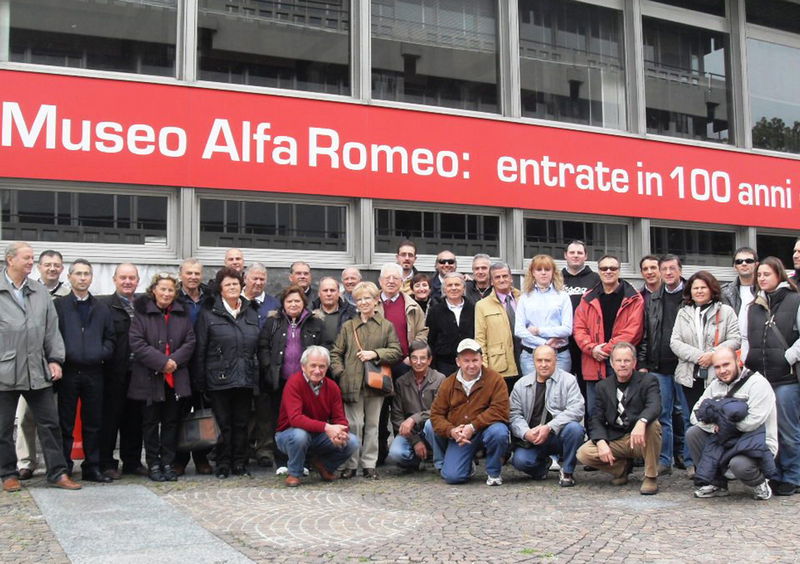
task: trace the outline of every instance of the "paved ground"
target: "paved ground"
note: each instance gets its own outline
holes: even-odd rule
[[[800,548],[797,520],[800,496],[755,502],[740,483],[731,483],[731,497],[706,500],[692,499],[690,483],[681,470],[661,481],[661,492],[655,496],[640,496],[638,475],[626,486],[614,488],[603,474],[577,472],[578,485],[570,490],[557,487],[554,473],[546,482],[533,482],[506,467],[504,486],[489,488],[477,477],[467,486],[448,486],[430,471],[408,476],[384,469],[381,481],[354,480],[327,484],[312,476],[298,489],[283,488],[282,478],[257,470],[253,479],[186,476],[176,483],[156,484],[142,478],[127,478],[112,485],[88,485],[82,492],[51,492],[39,476],[28,482],[22,493],[0,495],[0,562],[91,562],[86,536],[100,530],[107,536],[95,561],[216,562],[254,561],[259,562],[643,562],[797,562]],[[186,522],[202,534],[209,532],[224,545],[183,536],[172,551],[161,551],[152,558],[130,558],[133,550],[145,555],[165,522],[157,516],[174,511],[179,515],[166,523]],[[151,510],[154,534],[149,536],[130,514]],[[56,502],[68,495],[68,509],[81,517],[70,522]],[[199,557],[189,559],[180,550],[193,545]],[[87,526],[96,518],[98,526]]]

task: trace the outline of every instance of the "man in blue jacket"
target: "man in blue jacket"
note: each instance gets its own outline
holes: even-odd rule
[[[59,320],[59,329],[65,344],[66,358],[61,381],[57,384],[59,415],[64,451],[68,472],[72,472],[73,462],[71,457],[75,419],[78,400],[81,399],[81,411],[83,446],[85,454],[82,470],[82,479],[98,482],[111,482],[111,478],[100,471],[100,434],[103,405],[103,364],[111,358],[114,348],[114,331],[111,313],[107,305],[97,300],[89,291],[93,276],[92,265],[84,259],[78,259],[70,265],[68,278],[72,288],[72,293],[54,301]]]

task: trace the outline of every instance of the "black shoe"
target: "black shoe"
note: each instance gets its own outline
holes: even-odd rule
[[[379,476],[375,468],[366,468],[364,469],[363,470],[363,474],[364,478],[374,480],[378,480]]]
[[[770,486],[774,494],[780,496],[790,496],[796,493],[797,488],[794,484],[786,482],[775,480],[770,480]]]
[[[674,456],[674,462],[673,466],[678,469],[685,470],[686,470],[686,466],[684,458],[682,455],[678,455]]]
[[[153,481],[158,482],[162,482],[166,481],[161,465],[152,465],[149,469],[148,473],[148,477]]]
[[[247,477],[252,478],[252,474],[249,471],[246,466],[242,465],[236,465],[233,469],[232,474],[238,476],[243,476]]]
[[[107,476],[102,473],[97,469],[88,469],[82,472],[82,481],[89,481],[101,483],[109,483],[113,481],[112,477]]]
[[[230,469],[226,466],[218,466],[215,473],[216,477],[220,479],[224,479],[228,478],[230,474]]]
[[[592,466],[589,466],[587,465],[583,467],[583,470],[586,472],[591,472],[598,471],[598,469]]]
[[[163,465],[163,474],[165,481],[178,481],[178,475],[174,468],[170,465]]]

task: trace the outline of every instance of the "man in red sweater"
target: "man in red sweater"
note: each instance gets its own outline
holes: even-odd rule
[[[309,346],[301,356],[301,371],[291,376],[285,386],[280,407],[276,437],[278,448],[288,456],[288,475],[285,482],[288,487],[299,487],[305,462],[308,456],[311,464],[325,481],[334,481],[336,469],[349,458],[359,445],[358,437],[349,432],[349,425],[344,412],[341,391],[335,382],[325,377],[330,363],[329,351],[322,346]]]

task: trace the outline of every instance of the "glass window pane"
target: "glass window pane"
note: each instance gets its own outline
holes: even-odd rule
[[[792,257],[795,244],[798,240],[797,236],[769,234],[759,234],[757,236],[757,250],[759,257],[775,256],[783,261],[784,265],[787,269],[793,269],[793,261]]]
[[[561,0],[519,0],[521,95],[523,116],[620,129],[626,128],[625,105],[625,78],[622,13],[614,10]]]
[[[95,0],[10,0],[10,61],[156,75],[174,75],[176,54],[177,0],[119,1]]]
[[[372,93],[374,98],[498,113],[497,17],[495,0],[372,0]]]
[[[443,249],[450,249],[455,255],[473,255],[479,253],[485,253],[491,256],[499,256],[500,217],[487,215],[383,209],[375,209],[376,252],[396,252],[397,246],[403,240],[409,239],[417,243],[418,254],[436,254]]]
[[[800,6],[797,2],[777,0],[746,0],[746,22],[774,28],[794,33],[800,32]]]
[[[531,257],[537,254],[548,254],[558,259],[563,257],[564,248],[567,242],[573,240],[581,240],[585,242],[587,247],[588,260],[595,261],[607,254],[616,256],[623,262],[629,262],[628,249],[628,226],[623,224],[608,224],[568,220],[531,218],[524,218],[524,253],[526,257]]]
[[[46,241],[110,244],[165,244],[167,233],[167,217],[168,201],[166,196],[117,195],[96,193],[1,189],[2,201],[2,225],[0,239],[7,240]]]
[[[718,266],[727,267],[731,266],[731,258],[736,247],[735,242],[735,234],[731,232],[662,227],[651,227],[651,253],[658,255],[670,253],[680,256],[684,264],[703,266]]]
[[[646,109],[647,131],[651,133],[711,141],[729,142],[731,137],[729,127],[730,87],[727,70],[729,63],[728,35],[650,18],[643,18],[644,42],[644,58],[646,78]]]
[[[675,6],[721,16],[725,16],[725,0],[653,0],[659,3]]]
[[[200,245],[204,246],[339,251],[347,251],[346,224],[346,205],[297,204],[254,201],[233,201],[210,199],[200,199]]]
[[[753,146],[759,148],[800,153],[800,49],[789,47],[752,39],[747,39],[748,75],[751,105]]]
[[[198,42],[199,78],[204,80],[347,95],[350,91],[350,1],[344,0],[199,0]]]

